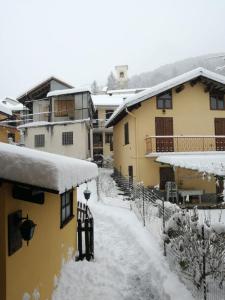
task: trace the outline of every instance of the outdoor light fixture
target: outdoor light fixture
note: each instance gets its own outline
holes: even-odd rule
[[[34,232],[36,225],[32,220],[28,219],[28,214],[26,218],[21,218],[20,221],[24,220],[20,225],[20,231],[23,241],[24,239],[27,243],[28,246],[30,240],[33,238]]]
[[[87,186],[83,193],[86,200],[87,202],[89,199],[91,194],[90,189],[89,191]]]

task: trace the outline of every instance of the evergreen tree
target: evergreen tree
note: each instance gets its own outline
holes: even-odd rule
[[[113,90],[118,88],[118,84],[116,79],[112,71],[108,77],[107,82],[107,86],[109,90]]]
[[[93,94],[95,94],[99,92],[99,88],[97,83],[96,80],[94,80],[91,86],[91,90]]]

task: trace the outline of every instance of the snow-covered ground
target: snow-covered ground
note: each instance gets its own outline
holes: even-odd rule
[[[53,296],[52,300],[142,300],[147,299],[170,300],[189,300],[193,299],[191,295],[184,285],[180,282],[177,276],[170,270],[165,258],[159,245],[158,240],[151,232],[146,230],[130,208],[129,203],[122,200],[122,196],[119,196],[113,182],[109,176],[109,173],[105,172],[105,179],[101,186],[103,192],[99,201],[97,201],[96,185],[95,180],[88,184],[88,188],[92,191],[91,199],[88,201],[94,216],[95,228],[95,260],[90,262],[85,261],[79,262],[72,260],[63,266],[61,274],[58,281],[58,285]],[[79,189],[79,201],[83,196],[83,191],[86,185],[82,185]]]

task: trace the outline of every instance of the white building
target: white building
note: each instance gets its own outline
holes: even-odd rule
[[[69,88],[71,89],[59,90],[49,92],[45,98],[33,101],[33,105],[32,109],[34,122],[29,123],[19,126],[23,137],[25,146],[48,152],[55,153],[82,159],[86,159],[93,156],[93,152],[91,147],[92,143],[92,117],[94,112],[94,108],[89,90],[85,89],[79,89]]]
[[[90,141],[89,137],[90,129],[90,124],[89,120],[78,120],[76,121],[47,122],[38,122],[28,123],[19,127],[19,129],[23,131],[24,139],[24,143],[26,147],[48,152],[53,153],[64,155],[81,159],[86,159],[91,156]]]

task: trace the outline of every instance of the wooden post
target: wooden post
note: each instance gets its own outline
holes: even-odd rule
[[[78,222],[78,230],[77,228],[78,232],[78,246],[79,256],[79,260],[82,260],[83,259],[82,246],[82,228],[81,219],[79,219]]]
[[[90,252],[93,259],[94,257],[94,221],[92,217],[90,220]]]
[[[86,259],[89,261],[91,257],[90,254],[90,248],[89,233],[90,235],[89,230],[89,221],[86,217],[85,222],[85,251]]]

